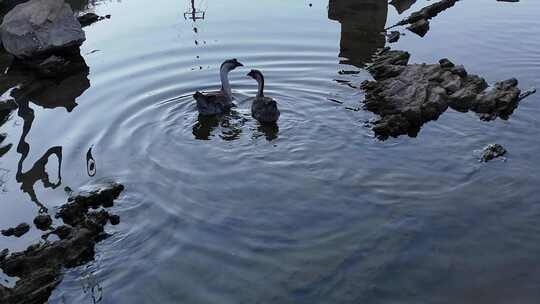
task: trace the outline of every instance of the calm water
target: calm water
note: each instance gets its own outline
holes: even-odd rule
[[[92,3],[90,10],[113,17],[87,28],[82,53],[90,69],[31,97],[25,116],[16,114],[0,129],[14,146],[0,161],[0,224],[5,227],[32,221],[42,203],[52,211],[66,200],[65,187],[74,188],[109,180],[119,180],[128,188],[113,210],[123,218],[120,226],[108,227],[113,236],[98,245],[96,261],[84,267],[68,270],[64,280],[51,298],[51,303],[92,303],[92,295],[105,303],[536,303],[540,300],[540,207],[538,195],[540,163],[536,158],[540,149],[540,95],[527,98],[508,121],[483,122],[473,113],[446,112],[438,121],[427,123],[416,138],[403,137],[380,142],[363,123],[375,116],[360,109],[363,93],[355,87],[370,76],[362,69],[376,50],[386,44],[379,32],[431,1],[405,1],[413,6],[401,14],[384,0],[277,1],[263,0],[196,1],[197,17],[204,17],[193,22],[189,0],[126,1]],[[463,0],[431,22],[431,31],[422,39],[409,32],[394,47],[412,52],[412,62],[433,62],[445,56],[465,65],[469,71],[483,76],[490,82],[516,76],[522,88],[540,87],[539,1],[523,0],[519,3],[501,3],[494,0]],[[196,91],[219,87],[218,67],[223,59],[235,58],[266,73],[267,93],[278,101],[282,112],[278,130],[263,129],[249,116],[250,98],[257,89],[246,68],[234,71],[231,76],[238,106],[233,114],[221,121],[199,120],[191,94]],[[479,164],[475,151],[494,141],[509,149],[508,160]],[[20,239],[0,237],[0,248],[19,250],[40,238],[35,229]],[[87,171],[86,160],[90,153],[97,165],[95,174]],[[2,93],[17,83],[2,84]]]

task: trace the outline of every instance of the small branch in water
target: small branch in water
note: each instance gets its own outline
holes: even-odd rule
[[[334,103],[343,104],[344,102],[334,99],[330,98],[328,98],[328,100],[334,102]]]
[[[532,88],[532,89],[526,91],[520,94],[518,100],[520,101],[536,93],[536,88]]]

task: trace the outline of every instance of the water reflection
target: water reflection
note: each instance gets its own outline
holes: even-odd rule
[[[91,146],[87,152],[86,156],[87,172],[88,176],[92,177],[95,176],[96,172],[97,172],[96,163],[94,158],[92,154],[92,148]]]
[[[184,13],[184,18],[186,19],[190,19],[195,22],[195,21],[200,20],[204,20],[205,16],[205,11],[203,10],[197,9],[195,4],[195,0],[190,0],[190,6],[189,10]]]
[[[211,116],[199,115],[196,124],[192,127],[192,132],[195,138],[199,140],[209,140],[213,137],[216,130],[220,131],[219,137],[224,140],[229,141],[239,139],[243,128],[248,119],[238,112],[232,111],[230,114],[221,116]]]
[[[401,14],[406,11],[413,5],[418,1],[416,0],[393,0],[388,4],[390,4],[395,7],[395,8],[399,14]]]
[[[30,170],[23,172],[23,165],[30,151],[30,144],[25,140],[30,131],[35,117],[34,110],[30,107],[27,99],[15,98],[19,106],[18,114],[23,120],[23,130],[17,147],[17,151],[21,156],[17,166],[16,181],[21,184],[21,190],[28,194],[33,202],[39,207],[41,211],[46,211],[47,209],[39,200],[35,191],[34,187],[37,181],[42,181],[44,187],[55,189],[61,184],[62,147],[56,146],[51,148],[41,157],[35,162]],[[58,174],[56,183],[51,183],[45,168],[51,155],[56,155],[58,161],[57,174]]]
[[[194,44],[199,46],[199,42],[196,36],[198,35],[199,31],[199,30],[196,23],[198,20],[204,20],[206,15],[206,11],[203,9],[197,8],[195,1],[196,0],[190,0],[189,2],[189,6],[184,13],[184,19],[193,21],[192,22],[192,28],[195,35]]]
[[[257,127],[257,131],[259,132],[254,134],[254,138],[259,138],[257,137],[264,136],[268,142],[276,139],[278,138],[279,129],[278,125],[274,123],[275,124],[262,124]]]
[[[67,112],[71,112],[77,106],[76,99],[91,86],[88,77],[89,69],[82,57],[76,59],[78,67],[82,67],[68,74],[54,78],[42,78],[33,72],[22,67],[16,63],[8,69],[8,72],[0,76],[0,83],[4,84],[0,89],[5,90],[11,86],[11,96],[18,105],[17,115],[23,120],[22,132],[17,147],[17,152],[21,155],[17,166],[16,181],[21,184],[21,190],[28,194],[30,198],[38,207],[42,211],[47,211],[46,207],[41,203],[35,190],[36,182],[41,181],[44,188],[57,189],[62,183],[62,159],[63,155],[61,146],[54,146],[50,148],[36,161],[32,165],[30,169],[25,171],[23,168],[31,149],[31,145],[26,141],[31,130],[35,117],[35,112],[31,104],[37,105],[45,109],[65,108]],[[57,175],[55,181],[51,181],[47,168],[52,156],[55,156]]]
[[[384,47],[386,41],[383,33],[387,19],[388,9],[388,4],[386,0],[366,0],[362,1],[352,0],[330,0],[328,8],[328,18],[337,21],[341,24],[340,57],[348,59],[341,63],[347,63],[362,68],[369,62],[377,50]]]

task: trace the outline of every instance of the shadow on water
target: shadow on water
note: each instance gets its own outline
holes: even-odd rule
[[[340,57],[345,58],[341,63],[351,64],[359,68],[362,68],[371,61],[372,57],[377,51],[385,46],[386,41],[383,33],[388,15],[388,2],[385,0],[367,0],[363,1],[349,0],[330,0],[328,7],[328,18],[337,21],[341,24]]]
[[[254,133],[254,138],[259,138],[257,137],[263,136],[265,137],[267,141],[272,141],[278,138],[279,128],[278,124],[274,123],[272,124],[259,124],[257,128],[258,133]]]
[[[31,130],[36,114],[31,104],[47,109],[65,108],[67,112],[72,112],[77,106],[76,99],[90,87],[90,82],[88,78],[89,68],[79,54],[78,64],[83,63],[82,68],[70,74],[55,78],[42,78],[14,62],[6,74],[0,75],[1,93],[11,89],[10,95],[17,105],[17,116],[21,118],[23,122],[22,132],[17,147],[17,153],[21,154],[17,166],[16,181],[21,184],[21,190],[29,195],[30,199],[37,205],[41,212],[48,210],[40,201],[35,190],[35,186],[38,181],[42,182],[44,188],[57,189],[62,183],[61,171],[62,165],[62,146],[51,146],[38,160],[34,162],[30,169],[25,171],[23,168],[31,149],[30,143],[26,140]],[[47,171],[47,166],[54,155],[57,171],[56,181],[52,182]],[[95,163],[88,173],[95,170]],[[91,148],[88,152],[92,161]]]

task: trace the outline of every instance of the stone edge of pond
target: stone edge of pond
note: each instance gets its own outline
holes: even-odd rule
[[[19,278],[14,287],[10,288],[5,287],[0,284],[0,303],[46,303],[55,287],[62,281],[64,268],[71,268],[83,265],[94,259],[95,245],[109,236],[104,230],[105,225],[109,222],[114,225],[118,224],[120,220],[118,216],[110,213],[105,209],[112,207],[115,201],[124,190],[124,185],[117,183],[111,183],[97,186],[89,190],[83,191],[71,196],[65,204],[60,207],[55,217],[61,219],[64,224],[56,227],[50,227],[49,231],[42,236],[43,242],[29,246],[25,251],[8,254],[8,249],[0,250],[0,267],[6,275]],[[51,241],[47,240],[50,235],[56,235],[59,240]]]

